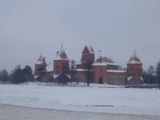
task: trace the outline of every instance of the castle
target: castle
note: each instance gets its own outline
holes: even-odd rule
[[[109,84],[118,85],[138,85],[143,83],[143,72],[142,63],[140,59],[137,56],[135,52],[134,53],[130,58],[127,64],[127,69],[125,70],[120,69],[119,65],[118,65],[110,58],[101,55],[100,54],[98,58],[95,58],[95,53],[93,48],[91,47],[85,46],[82,52],[81,58],[81,62],[74,65],[70,63],[74,63],[72,62],[71,62],[63,48],[60,49],[57,53],[56,57],[53,61],[53,70],[49,71],[47,71],[46,67],[47,65],[45,59],[41,54],[35,65],[35,73],[36,79],[45,80],[49,81],[50,80],[57,82],[65,82],[72,81],[85,82],[89,79],[92,83],[106,84],[105,83]]]

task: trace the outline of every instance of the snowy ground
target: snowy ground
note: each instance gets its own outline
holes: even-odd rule
[[[121,114],[103,113],[83,112],[69,111],[63,110],[45,109],[40,109],[28,107],[22,107],[10,105],[6,105],[0,104],[0,120],[160,120],[160,116],[146,115],[137,115]]]
[[[27,85],[5,85],[1,84],[0,87],[0,103],[3,104],[17,105],[34,107],[41,108],[50,108],[62,110],[85,111],[89,112],[112,113],[130,114],[153,115],[160,115],[160,90],[156,89],[138,89],[117,87],[113,88],[113,86],[102,86],[92,85],[92,87],[77,87],[49,86]]]

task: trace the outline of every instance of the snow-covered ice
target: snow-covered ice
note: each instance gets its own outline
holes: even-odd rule
[[[83,87],[49,86],[27,85],[7,85],[1,84],[0,87],[0,103],[5,104],[28,106],[42,108],[51,108],[64,110],[85,111],[92,112],[113,113],[136,114],[137,114],[160,115],[160,90],[158,89],[148,89],[126,88],[120,87],[110,88],[104,86],[106,85],[102,85],[102,87],[94,85],[91,87]]]
[[[80,112],[74,111],[49,109],[45,109],[28,107],[17,106],[13,105],[8,105],[0,104],[0,120],[160,120],[160,116],[150,115],[136,115],[124,114],[102,113],[84,112],[78,111]]]

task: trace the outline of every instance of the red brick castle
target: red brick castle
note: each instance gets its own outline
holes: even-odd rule
[[[63,47],[58,51],[56,57],[53,61],[53,70],[51,71],[47,71],[45,58],[41,55],[37,61],[37,62],[35,66],[35,74],[37,78],[42,78],[47,81],[50,77],[54,78],[51,80],[55,81],[64,80],[70,81],[71,78],[73,81],[86,82],[87,78],[87,74],[88,70],[90,71],[91,75],[91,82],[96,83],[103,84],[108,83],[106,84],[122,85],[126,84],[131,85],[143,84],[143,72],[142,63],[140,59],[137,56],[135,52],[134,53],[129,60],[127,64],[127,69],[125,70],[120,69],[119,65],[118,65],[110,58],[100,55],[99,56],[99,57],[95,59],[95,53],[93,48],[91,47],[85,46],[82,52],[81,61],[80,63],[76,64],[76,66],[74,70],[74,74],[72,75],[72,79],[71,76],[70,61],[66,53],[63,48]],[[47,77],[40,77],[41,75],[45,76]]]

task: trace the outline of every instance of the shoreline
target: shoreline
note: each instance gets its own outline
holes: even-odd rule
[[[24,106],[14,105],[4,104],[1,104],[0,102],[0,120],[6,119],[5,120],[22,119],[27,119],[29,118],[31,120],[41,120],[46,119],[47,116],[49,118],[46,120],[50,120],[54,118],[57,120],[76,120],[74,119],[81,120],[99,120],[112,119],[110,118],[117,120],[115,119],[122,120],[158,120],[160,119],[160,115],[143,115],[129,114],[111,113],[105,113],[89,112],[79,111],[63,110],[59,110],[47,108],[26,107]]]

